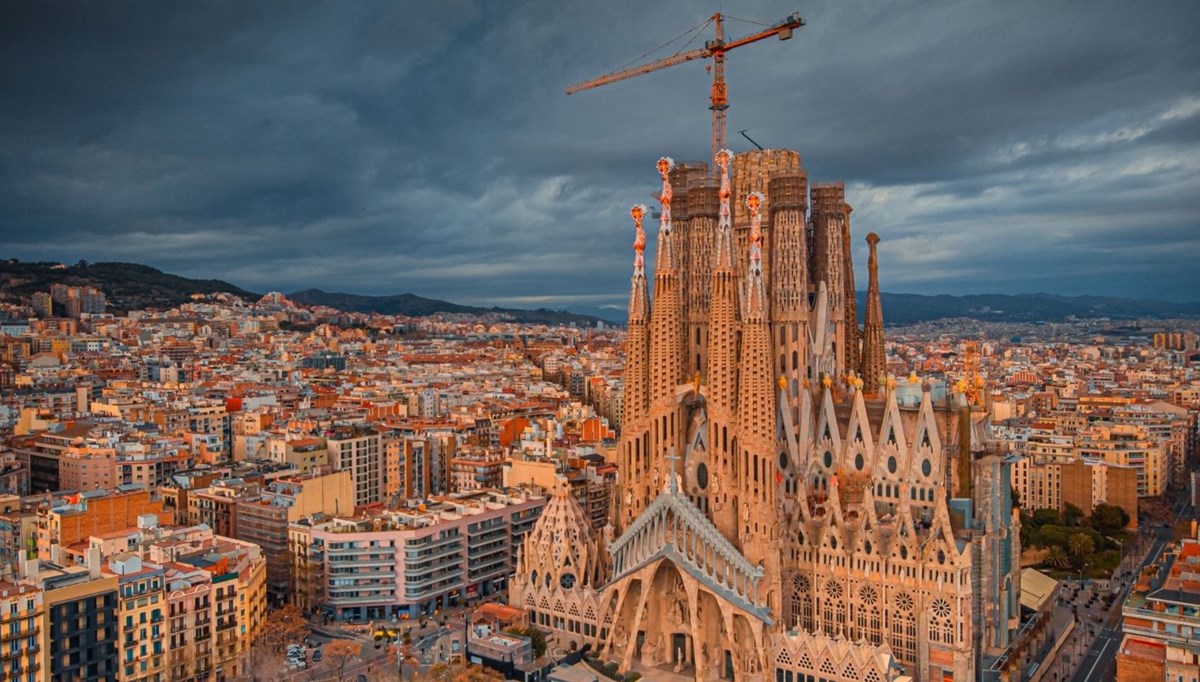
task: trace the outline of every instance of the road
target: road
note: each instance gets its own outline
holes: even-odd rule
[[[1130,585],[1125,587],[1114,602],[1114,610],[1101,625],[1097,636],[1085,654],[1082,662],[1070,682],[1100,682],[1116,679],[1116,659],[1122,636],[1120,607],[1127,597],[1132,586],[1132,580]],[[1155,528],[1155,539],[1150,551],[1135,572],[1135,577],[1145,567],[1156,562],[1173,535],[1173,529]],[[1185,498],[1173,510],[1177,518],[1191,515],[1192,509]],[[1081,627],[1089,627],[1093,625],[1081,622]]]

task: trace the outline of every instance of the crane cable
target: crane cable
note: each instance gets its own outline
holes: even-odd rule
[[[737,17],[731,16],[727,14],[722,15],[725,19],[729,19],[759,26],[768,28],[772,28],[773,25],[761,22],[749,20]]]
[[[713,22],[712,17],[698,25],[667,41],[661,45],[648,51],[642,55],[631,60],[613,70],[614,71],[620,71],[632,65],[665,48],[671,44],[693,33],[697,33],[705,28]],[[674,54],[678,55],[683,50],[694,41],[696,36],[693,35],[686,45]]]

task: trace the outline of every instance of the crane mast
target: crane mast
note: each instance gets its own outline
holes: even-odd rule
[[[715,38],[707,42],[704,47],[680,53],[652,62],[616,71],[591,80],[569,86],[565,91],[568,95],[632,78],[697,59],[712,59],[711,68],[713,80],[710,96],[710,108],[712,115],[711,160],[715,160],[717,152],[726,147],[726,112],[729,106],[725,76],[725,54],[730,50],[774,36],[782,40],[791,39],[794,29],[804,26],[806,22],[795,12],[782,21],[756,33],[726,42],[724,32],[724,15],[716,12],[708,21],[714,25]]]

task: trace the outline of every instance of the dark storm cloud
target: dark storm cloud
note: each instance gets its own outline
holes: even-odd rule
[[[461,2],[396,3],[6,3],[0,13],[0,255],[32,259],[134,260],[190,276],[222,277],[256,290],[318,287],[369,293],[409,291],[471,303],[622,305],[630,261],[627,207],[656,190],[653,162],[664,153],[683,161],[708,155],[708,76],[697,62],[567,98],[562,88],[618,67],[707,17],[716,3]],[[798,8],[809,22],[790,43],[767,42],[730,53],[730,147],[743,150],[742,127],[764,145],[799,148],[813,179],[846,179],[858,234],[880,232],[884,290],[941,293],[1048,291],[1200,300],[1200,40],[1200,7],[1190,2],[828,2],[800,7],[764,0],[739,4],[733,14],[771,22]],[[730,22],[733,36],[757,30],[750,24]]]

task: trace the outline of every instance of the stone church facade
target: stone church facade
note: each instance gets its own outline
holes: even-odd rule
[[[661,215],[651,273],[644,263],[646,206],[633,207],[635,262],[630,294],[624,394],[624,421],[618,453],[621,480],[611,524],[604,537],[595,536],[572,497],[557,493],[527,540],[510,595],[513,604],[528,609],[533,623],[646,677],[680,675],[697,679],[809,681],[966,680],[973,677],[971,552],[953,536],[947,504],[947,466],[930,390],[915,378],[886,378],[874,235],[869,235],[870,265],[866,324],[860,331],[855,314],[849,208],[841,184],[809,185],[798,154],[784,149],[718,154],[715,179],[704,165],[659,161]]]

